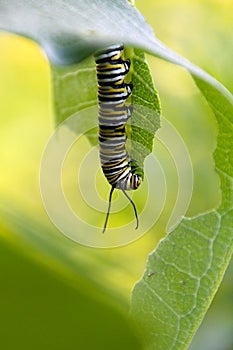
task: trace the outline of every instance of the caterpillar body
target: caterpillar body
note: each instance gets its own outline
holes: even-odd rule
[[[125,125],[132,113],[132,106],[125,103],[132,91],[133,87],[132,83],[125,83],[125,78],[130,68],[130,59],[124,60],[121,58],[124,47],[121,43],[120,45],[113,45],[102,51],[98,51],[95,55],[96,66],[98,86],[98,100],[99,108],[98,112],[99,128],[99,142],[101,166],[104,174],[107,180],[112,187],[110,192],[108,209],[104,225],[103,232],[105,231],[107,224],[110,211],[112,195],[114,189],[120,189],[132,204],[137,222],[136,228],[138,228],[138,218],[135,204],[125,191],[135,190],[141,185],[141,179],[140,175],[134,173],[131,164],[132,161],[126,149],[126,130]]]

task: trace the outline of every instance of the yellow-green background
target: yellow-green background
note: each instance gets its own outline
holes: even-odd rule
[[[163,221],[142,238],[125,247],[106,250],[98,250],[80,246],[63,237],[52,225],[46,214],[41,201],[39,185],[39,172],[40,162],[44,148],[53,129],[52,97],[49,66],[43,51],[34,42],[11,35],[2,33],[0,37],[0,116],[1,120],[0,139],[0,207],[3,213],[0,218],[0,270],[0,305],[4,312],[0,313],[0,332],[9,332],[9,338],[18,331],[18,338],[22,342],[12,343],[8,349],[30,349],[30,339],[35,339],[40,332],[30,331],[31,320],[37,317],[38,325],[46,321],[55,328],[45,336],[48,338],[47,348],[57,348],[52,341],[58,326],[65,319],[64,328],[70,329],[73,325],[73,319],[69,319],[69,310],[59,309],[55,306],[61,303],[63,298],[72,300],[69,308],[78,296],[78,291],[90,293],[92,286],[98,286],[108,294],[120,311],[127,308],[131,289],[143,272],[146,257],[164,234]],[[232,35],[233,31],[233,4],[232,0],[178,1],[148,1],[138,0],[136,4],[155,31],[158,38],[173,49],[186,57],[213,75],[231,91],[233,91],[232,59],[233,55]],[[210,111],[188,74],[181,69],[152,57],[148,57],[156,87],[160,93],[163,115],[173,123],[182,136],[189,150],[193,163],[195,179],[193,196],[188,213],[192,215],[212,208],[219,201],[216,176],[213,170],[212,151],[216,135],[216,123]],[[229,350],[233,348],[233,338],[231,331],[233,324],[233,284],[230,269],[204,323],[191,346],[191,349],[214,349]],[[72,339],[68,340],[64,337],[64,344],[60,342],[61,349],[71,347]],[[97,313],[93,319],[93,328],[102,319]],[[39,312],[41,308],[45,317],[40,319]],[[12,217],[11,221],[6,213],[10,213]],[[8,321],[4,315],[10,316]],[[29,344],[24,344],[26,338]],[[97,299],[102,296],[94,295]]]

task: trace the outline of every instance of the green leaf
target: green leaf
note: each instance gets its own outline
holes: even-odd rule
[[[143,176],[143,166],[145,158],[152,152],[154,141],[154,136],[160,125],[160,115],[161,109],[158,94],[154,87],[153,82],[148,65],[146,61],[144,53],[140,50],[134,48],[129,56],[131,60],[131,70],[133,89],[131,100],[134,108],[132,116],[130,121],[131,125],[131,130],[129,136],[130,141],[129,152],[131,157],[134,161],[135,167],[135,172]]]
[[[97,105],[97,85],[95,64],[92,56],[78,64],[72,66],[64,67],[51,66],[53,83],[55,112],[55,121],[57,125],[76,113],[90,107]],[[95,114],[93,118],[97,119]]]
[[[142,279],[136,286],[132,294],[132,306],[131,313],[136,319],[140,327],[148,349],[185,349],[190,341],[193,334],[198,327],[219,285],[231,257],[233,248],[232,211],[233,196],[232,187],[232,133],[233,97],[227,89],[205,72],[187,60],[179,56],[156,39],[151,29],[137,10],[126,1],[117,0],[113,2],[100,0],[90,1],[58,1],[51,3],[44,1],[1,1],[0,21],[2,29],[22,34],[33,38],[43,46],[50,60],[57,64],[65,64],[79,62],[100,47],[104,47],[115,42],[124,42],[125,46],[139,48],[144,51],[185,68],[192,76],[217,118],[219,130],[217,147],[214,155],[218,174],[221,181],[222,203],[220,207],[191,219],[187,218],[159,244],[158,248],[149,257],[145,273]],[[71,105],[62,106],[64,115],[68,115],[76,112],[75,104],[82,97],[76,94],[77,101],[71,91],[70,97]],[[94,84],[94,78],[90,78],[90,90]],[[87,97],[87,103],[96,99]],[[70,82],[71,86],[75,86],[75,82]],[[89,87],[86,80],[84,87]],[[71,109],[66,114],[66,108]],[[74,81],[78,82],[75,76]],[[66,85],[66,78],[63,83]]]
[[[232,226],[233,214],[232,210],[233,196],[232,179],[233,175],[232,158],[233,140],[232,136],[233,108],[232,99],[228,99],[227,96],[206,81],[193,77],[212,109],[218,121],[219,131],[216,150],[214,156],[217,171],[221,180],[222,198],[222,203],[220,207],[205,214],[201,214],[195,218],[185,218],[180,225],[161,242],[157,248],[148,258],[145,274],[135,287],[132,294],[132,301],[131,312],[143,329],[147,348],[154,349],[156,343],[156,349],[185,349],[199,325],[217,290],[232,255],[233,247],[233,230]]]

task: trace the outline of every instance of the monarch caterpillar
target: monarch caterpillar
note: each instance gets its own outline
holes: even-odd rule
[[[138,217],[136,207],[133,201],[126,192],[128,190],[135,190],[141,185],[141,179],[140,175],[134,173],[132,167],[132,161],[126,150],[126,134],[125,125],[132,113],[132,105],[126,105],[126,100],[131,93],[133,88],[132,82],[127,84],[124,80],[130,68],[130,59],[122,60],[122,53],[124,48],[123,43],[119,45],[113,45],[104,50],[95,53],[96,66],[98,86],[98,100],[99,108],[98,112],[99,128],[99,136],[100,158],[102,170],[109,183],[112,187],[109,196],[109,200],[108,209],[103,230],[103,234],[106,228],[110,212],[112,196],[114,189],[120,189],[131,203],[133,207],[136,219],[136,230],[138,227]]]

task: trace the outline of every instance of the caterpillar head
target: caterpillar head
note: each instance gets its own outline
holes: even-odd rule
[[[135,190],[140,186],[141,182],[141,176],[137,174],[133,174],[132,176],[131,185],[131,189],[134,190]]]
[[[124,179],[119,181],[115,186],[115,187],[119,189],[128,191],[132,190],[136,190],[140,185],[141,183],[141,176],[137,174],[132,174],[132,172],[129,172],[127,176]]]

